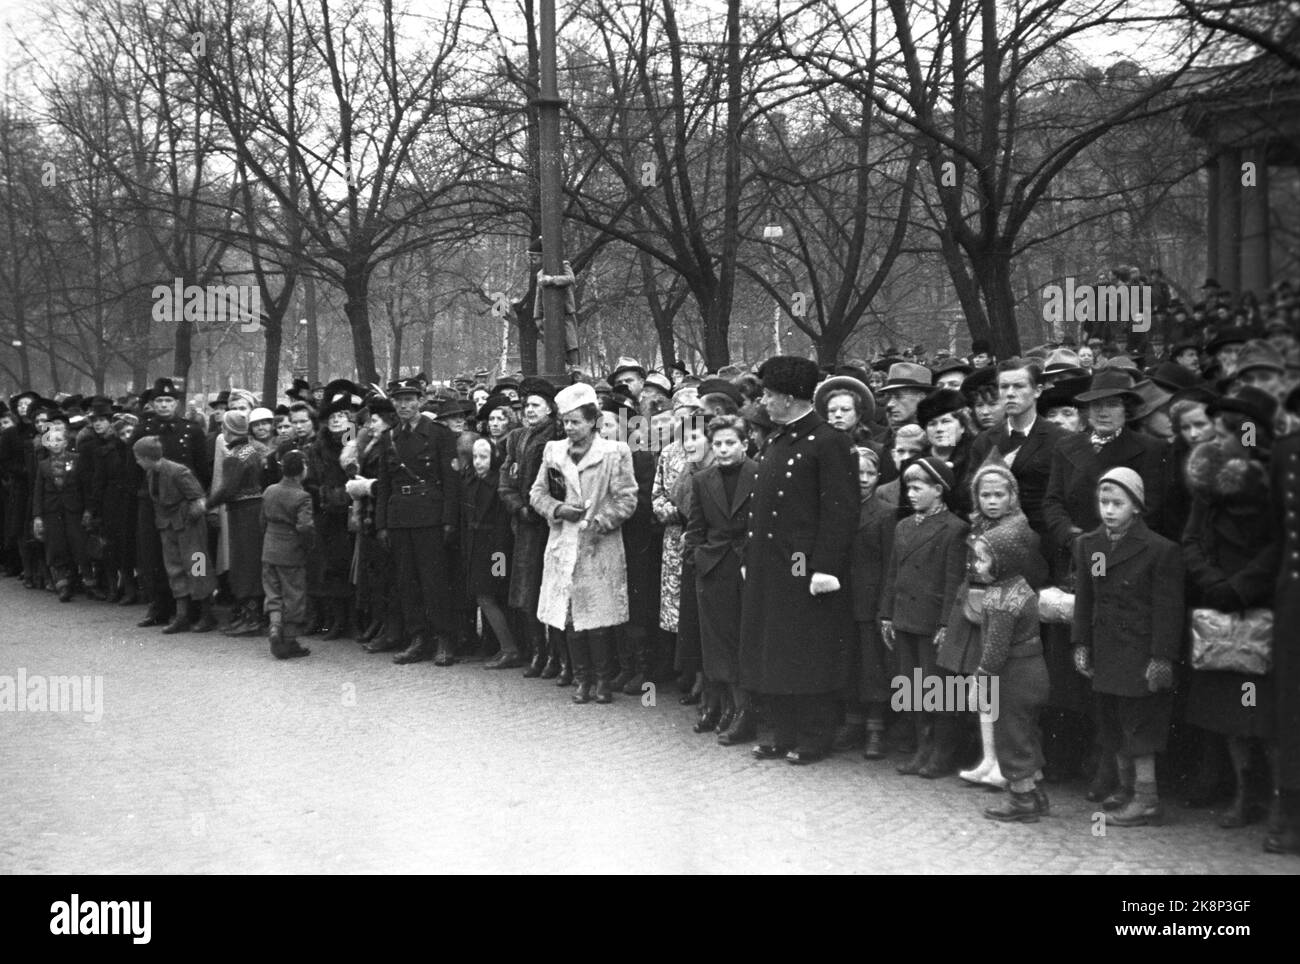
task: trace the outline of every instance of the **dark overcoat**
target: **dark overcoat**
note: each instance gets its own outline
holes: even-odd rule
[[[663,534],[663,527],[653,515],[652,493],[657,464],[657,453],[638,448],[633,450],[633,471],[638,486],[637,507],[633,515],[622,527],[626,561],[629,604],[629,624],[656,631],[659,621]]]
[[[158,438],[162,446],[164,459],[189,467],[203,487],[207,489],[211,482],[211,458],[206,437],[200,428],[188,419],[178,416],[165,419],[155,414],[150,414],[144,419],[135,439],[151,436]]]
[[[892,621],[897,631],[930,637],[946,624],[965,572],[967,523],[946,510],[918,520],[914,514],[897,522],[884,584],[879,614],[880,619]]]
[[[753,692],[786,695],[831,693],[842,686],[848,647],[854,638],[851,595],[848,591],[849,547],[856,527],[859,499],[857,459],[848,436],[826,424],[813,410],[794,422],[776,429],[768,438],[758,459],[759,465],[751,506],[744,561],[746,572],[742,611],[740,660],[742,685]],[[840,591],[814,596],[808,591],[813,573],[833,575],[842,582]]]
[[[510,432],[506,439],[506,456],[499,471],[499,491],[504,505],[514,521],[514,542],[508,604],[532,617],[536,613],[543,570],[545,549],[550,529],[548,522],[531,509],[529,492],[540,468],[545,444],[563,436],[555,419],[549,417],[537,425],[521,427]]]
[[[1153,533],[1139,517],[1120,541],[1112,545],[1103,526],[1088,532],[1075,544],[1073,559],[1078,574],[1072,635],[1072,643],[1090,648],[1094,670],[1093,691],[1132,698],[1150,694],[1145,675],[1150,658],[1161,657],[1177,663],[1182,651],[1186,616],[1184,586],[1185,569],[1180,545]]]
[[[1274,681],[1276,697],[1276,732],[1279,782],[1281,786],[1300,794],[1300,632],[1296,632],[1300,624],[1300,435],[1291,435],[1277,442],[1273,448],[1271,468],[1271,495],[1278,538],[1274,543],[1278,575],[1275,593],[1275,626],[1284,628],[1274,635]]]
[[[1236,460],[1242,466],[1251,466],[1235,491],[1228,491],[1227,473],[1220,474],[1212,483],[1213,491],[1195,491],[1182,542],[1190,592],[1189,606],[1217,608],[1204,595],[1225,582],[1240,604],[1231,611],[1272,606],[1276,581],[1275,520],[1268,498],[1266,469],[1258,463]],[[1263,676],[1221,671],[1192,670],[1188,704],[1188,720],[1199,727],[1227,735],[1268,737],[1275,732],[1274,682],[1272,673]],[[1243,694],[1248,684],[1254,690],[1254,699],[1243,706]]]
[[[482,478],[472,474],[466,483],[462,514],[462,530],[460,554],[465,570],[466,591],[471,598],[479,596],[504,597],[510,585],[509,562],[512,556],[513,544],[509,515],[500,497],[498,471],[490,471]]]
[[[703,670],[710,681],[739,683],[740,620],[744,583],[740,574],[741,560],[749,523],[749,506],[758,472],[757,462],[747,459],[740,466],[733,498],[728,501],[720,467],[714,464],[692,476],[693,494],[683,538],[685,554],[690,552],[696,576],[696,587],[682,587],[683,592],[694,590],[697,596]]]
[[[411,427],[402,422],[385,434],[387,442],[380,457],[376,493],[375,527],[377,531],[393,528],[457,527],[459,522],[461,480],[457,460],[457,436],[446,427],[421,414]]]

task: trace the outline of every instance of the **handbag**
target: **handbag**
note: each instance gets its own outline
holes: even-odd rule
[[[551,497],[557,501],[564,502],[567,495],[567,486],[563,475],[561,471],[553,467],[548,467],[546,471],[547,473],[547,479],[548,491]]]
[[[1211,608],[1193,608],[1192,613],[1192,640],[1191,665],[1193,669],[1213,671],[1229,671],[1252,675],[1265,675],[1272,670],[1273,623],[1273,611],[1266,608],[1250,608],[1242,612],[1226,613]]]

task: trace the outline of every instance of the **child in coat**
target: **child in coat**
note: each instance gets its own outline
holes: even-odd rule
[[[913,724],[916,734],[916,749],[911,759],[896,769],[904,775],[920,775],[930,780],[953,773],[957,747],[957,715],[952,707],[926,711],[918,709],[925,680],[937,677],[936,654],[946,635],[945,625],[965,569],[967,524],[947,509],[944,499],[956,483],[952,471],[943,460],[931,456],[913,461],[905,470],[902,479],[912,514],[897,523],[882,598],[880,614],[882,636],[886,646],[897,654],[899,672],[894,684],[910,688]]]
[[[510,561],[513,550],[509,513],[499,495],[499,472],[504,450],[483,437],[472,442],[472,473],[465,486],[462,519],[461,555],[466,571],[466,586],[501,646],[496,657],[484,664],[484,669],[507,669],[519,667],[523,662],[502,603],[508,592],[510,581]]]
[[[1161,816],[1155,768],[1155,754],[1165,750],[1172,708],[1173,664],[1182,642],[1184,623],[1184,564],[1180,546],[1152,532],[1142,518],[1146,506],[1144,484],[1137,471],[1117,466],[1101,476],[1096,491],[1102,525],[1076,540],[1073,559],[1078,576],[1073,627],[1074,668],[1092,680],[1101,751],[1115,754],[1121,786],[1103,801],[1108,825],[1128,827],[1158,822]]]
[[[85,546],[84,524],[85,507],[82,494],[85,464],[69,451],[66,422],[54,421],[40,440],[47,452],[46,458],[37,461],[33,499],[33,535],[44,544],[46,562],[61,602],[68,602],[72,600],[74,578],[80,573],[84,586],[92,586],[90,566]]]
[[[281,457],[282,480],[265,489],[261,507],[263,532],[262,555],[262,580],[266,611],[270,620],[269,640],[272,655],[280,660],[309,655],[310,650],[300,645],[296,637],[306,628],[307,564],[318,543],[311,496],[303,484],[308,474],[305,453],[291,449]]]

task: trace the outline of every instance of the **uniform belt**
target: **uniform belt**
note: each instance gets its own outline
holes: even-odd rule
[[[398,485],[394,487],[395,493],[403,495],[420,495],[427,494],[432,487],[429,483],[422,482],[418,483]]]

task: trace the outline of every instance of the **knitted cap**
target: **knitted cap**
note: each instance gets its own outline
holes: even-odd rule
[[[247,413],[239,410],[227,410],[222,417],[222,425],[224,430],[234,435],[247,435],[249,422]]]
[[[1140,510],[1145,511],[1145,490],[1142,478],[1136,471],[1126,467],[1114,467],[1101,476],[1098,482],[1098,487],[1106,483],[1111,483],[1124,489],[1133,499]]]

